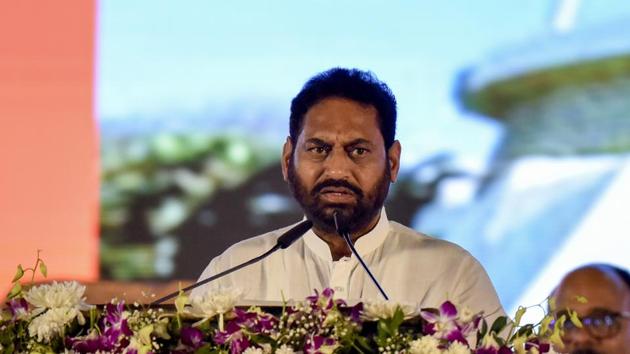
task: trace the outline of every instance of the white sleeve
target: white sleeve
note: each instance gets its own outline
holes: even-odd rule
[[[481,265],[473,256],[466,252],[467,256],[460,263],[457,272],[457,281],[455,287],[454,297],[460,306],[467,306],[474,311],[483,311],[487,321],[490,325],[497,317],[505,315],[505,312],[501,304],[495,289],[486,272]]]

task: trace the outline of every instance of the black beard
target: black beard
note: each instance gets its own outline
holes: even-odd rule
[[[301,206],[308,219],[319,229],[327,233],[337,233],[332,213],[337,212],[337,219],[343,232],[355,234],[367,228],[374,219],[379,214],[388,193],[390,181],[390,172],[387,167],[373,189],[365,193],[358,187],[344,180],[338,180],[328,179],[316,184],[310,192],[296,175],[292,159],[290,158],[288,168],[288,181],[289,187],[294,197]],[[324,187],[344,187],[351,191],[356,196],[356,205],[328,203],[324,204],[319,198],[320,192]]]

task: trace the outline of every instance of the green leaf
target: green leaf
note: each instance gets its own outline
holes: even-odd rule
[[[482,321],[481,329],[478,331],[477,336],[477,343],[480,343],[483,337],[485,337],[486,334],[488,330],[488,327],[487,322],[484,318]]]
[[[379,320],[377,326],[377,332],[379,337],[384,337],[390,335],[389,328],[387,324],[384,320]]]
[[[186,305],[188,304],[189,300],[188,298],[180,288],[180,291],[177,297],[174,302],[177,311],[177,315],[183,313]]]
[[[403,322],[404,322],[404,313],[401,308],[402,307],[398,306],[395,311],[394,315],[390,324],[390,328],[392,333],[395,333]]]
[[[210,344],[205,344],[197,349],[194,353],[197,354],[210,354],[212,353],[212,349]]]
[[[492,335],[499,346],[500,347],[502,347],[506,345],[506,341],[502,337],[495,334],[496,335]]]
[[[506,327],[508,320],[507,316],[501,316],[496,319],[492,325],[491,330],[490,328],[491,333],[499,333]]]
[[[22,287],[20,283],[18,282],[16,282],[9,293],[8,297],[10,298],[10,299],[15,297],[21,293],[22,289]]]
[[[515,315],[514,321],[515,325],[519,325],[523,315],[525,314],[527,309],[525,307],[521,306],[519,306],[517,311]]]
[[[519,328],[515,336],[518,337],[529,337],[533,332],[534,326],[531,324],[527,324],[520,328]]]
[[[40,259],[40,263],[39,267],[41,274],[45,277],[47,277],[47,267],[45,263],[41,260]]]
[[[96,325],[98,316],[96,307],[89,309],[90,325],[90,329],[94,328]]]
[[[358,336],[356,339],[357,345],[358,343],[359,348],[357,348],[360,352],[362,348],[363,349],[368,352],[370,352],[372,351],[372,347],[366,337]]]
[[[583,325],[581,321],[578,316],[577,312],[572,310],[569,310],[569,318],[573,325],[574,325],[578,328],[583,328]]]
[[[138,333],[139,341],[143,344],[150,345],[151,343],[151,335],[153,331],[154,327],[153,325],[146,325],[138,331]]]
[[[15,275],[12,281],[12,283],[14,283],[23,277],[24,273],[24,269],[23,269],[21,264],[19,264],[17,268],[17,270]]]
[[[556,310],[556,299],[554,296],[550,296],[548,299],[548,303],[549,311],[551,312],[555,312]]]
[[[588,299],[586,297],[582,296],[576,296],[575,298],[577,302],[582,303],[580,304],[584,304],[588,303]]]

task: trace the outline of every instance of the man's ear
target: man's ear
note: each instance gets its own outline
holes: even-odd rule
[[[399,141],[395,140],[392,145],[387,152],[388,166],[390,170],[390,182],[396,182],[400,166],[401,145]]]
[[[293,144],[290,137],[287,137],[287,138],[284,144],[281,159],[281,163],[283,178],[286,181],[288,181],[288,168],[293,152]]]

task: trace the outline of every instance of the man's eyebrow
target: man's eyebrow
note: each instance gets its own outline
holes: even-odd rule
[[[350,147],[362,144],[367,145],[372,145],[374,144],[370,141],[366,139],[362,138],[356,138],[358,139],[351,140],[351,141],[344,144],[344,146],[349,147]],[[319,138],[313,137],[312,138],[306,139],[305,144],[308,144],[323,145],[327,146],[332,145],[331,144]]]
[[[321,139],[317,138],[310,138],[305,141],[306,144],[324,145],[330,145],[330,144]]]
[[[355,139],[344,145],[349,146],[354,146],[363,144],[368,145],[373,145],[372,142],[366,139],[362,138],[359,138]]]

